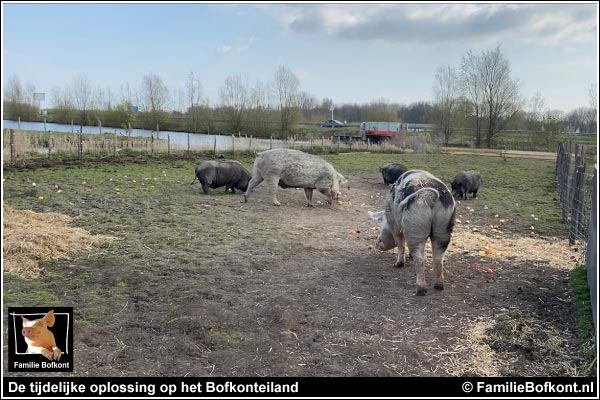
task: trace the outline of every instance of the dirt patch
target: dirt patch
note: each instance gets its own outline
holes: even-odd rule
[[[279,190],[280,207],[274,207],[261,185],[248,203],[242,203],[242,197],[217,190],[203,196],[197,186],[189,186],[191,167],[181,171],[164,169],[96,170],[69,174],[71,192],[53,203],[55,208],[85,215],[78,223],[93,227],[97,232],[122,234],[126,240],[113,242],[109,251],[80,254],[50,270],[53,282],[46,283],[61,305],[75,307],[75,374],[81,376],[549,376],[579,374],[582,360],[574,336],[574,306],[568,283],[572,252],[563,242],[539,236],[525,238],[508,223],[497,230],[479,208],[471,213],[464,202],[457,207],[460,215],[470,214],[470,223],[457,224],[445,263],[445,290],[434,291],[430,249],[426,251],[428,295],[415,297],[416,273],[410,260],[403,269],[394,269],[395,254],[372,249],[377,232],[376,224],[368,219],[367,211],[381,210],[387,190],[378,174],[346,174],[353,187],[343,189],[342,204],[331,208],[323,204],[325,198],[315,193],[316,208],[305,208],[303,190]],[[27,289],[13,294],[23,283],[4,279],[11,296],[4,306],[26,301]],[[25,182],[14,186],[25,190],[32,184]]]
[[[117,238],[104,235],[91,235],[83,229],[68,226],[74,219],[64,214],[52,213],[38,213],[27,210],[16,210],[4,204],[3,209],[3,237],[4,243],[3,250],[4,272],[24,277],[37,277],[43,270],[39,263],[50,260],[65,259],[79,251],[89,249],[93,246],[102,246]]]

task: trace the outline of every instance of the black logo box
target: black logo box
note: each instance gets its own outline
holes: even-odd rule
[[[8,371],[13,372],[73,372],[73,307],[8,307]],[[54,310],[55,321],[54,326],[47,328],[53,333],[57,346],[63,353],[59,361],[49,360],[41,354],[31,354],[27,353],[28,346],[21,332],[23,327],[22,317],[31,320],[43,318],[49,310]]]

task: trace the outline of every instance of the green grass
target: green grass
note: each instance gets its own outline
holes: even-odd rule
[[[587,270],[584,266],[580,266],[570,271],[570,281],[575,299],[577,311],[576,319],[577,327],[577,336],[579,345],[585,358],[585,363],[584,370],[587,375],[596,376],[596,367],[595,332],[593,322],[589,288],[587,278]]]
[[[342,174],[348,173],[353,174],[378,173],[378,167],[388,162],[399,162],[411,169],[424,169],[434,174],[449,186],[458,172],[471,169],[480,171],[483,181],[477,200],[467,200],[468,204],[492,218],[498,213],[500,219],[508,219],[512,227],[522,230],[529,230],[532,224],[537,232],[545,235],[561,237],[567,233],[561,221],[561,214],[556,196],[556,189],[554,181],[555,164],[551,161],[511,158],[505,159],[498,157],[415,154],[369,154],[335,155],[331,154],[322,156],[337,167]],[[353,182],[349,182],[350,188]]]
[[[42,263],[46,273],[38,279],[24,279],[9,275],[4,276],[4,306],[74,306],[77,327],[104,326],[120,326],[122,316],[132,312],[136,303],[169,329],[185,331],[190,337],[182,344],[198,351],[192,341],[212,346],[224,346],[244,341],[247,335],[238,325],[222,324],[215,320],[200,320],[190,312],[189,305],[205,302],[208,307],[227,292],[228,275],[236,270],[226,262],[236,262],[236,254],[226,254],[238,244],[265,243],[272,238],[290,235],[283,224],[269,224],[253,213],[244,212],[245,220],[236,220],[241,198],[226,195],[222,189],[212,190],[209,197],[202,195],[197,182],[192,187],[195,165],[213,156],[205,154],[192,159],[144,159],[140,162],[118,163],[95,163],[32,169],[5,168],[3,187],[4,201],[12,207],[40,212],[59,212],[76,218],[73,225],[84,228],[93,234],[113,235],[120,239],[100,248],[95,248],[73,255],[72,259]],[[412,169],[426,169],[448,184],[460,170],[473,169],[481,171],[484,182],[477,200],[467,200],[467,204],[477,209],[477,216],[493,219],[495,214],[507,220],[507,231],[529,231],[533,213],[539,220],[535,222],[536,232],[564,239],[566,232],[555,196],[554,163],[549,161],[456,155],[354,153],[350,154],[326,154],[322,156],[349,178],[350,192],[357,181],[355,175],[381,183],[380,165],[390,162],[400,162]],[[252,171],[254,155],[235,152],[224,157],[234,157]],[[222,280],[205,279],[207,270],[222,272]],[[260,268],[260,255],[255,255],[256,269]],[[276,245],[271,251],[277,256],[281,250]],[[380,184],[380,192],[385,194],[386,187]]]

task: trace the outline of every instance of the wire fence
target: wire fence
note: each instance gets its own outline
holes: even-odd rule
[[[292,135],[286,139],[264,138],[256,138],[252,136],[233,135],[229,136],[219,135],[208,135],[185,133],[168,133],[155,131],[148,137],[137,137],[113,133],[93,134],[25,131],[16,129],[3,129],[3,164],[18,165],[26,165],[43,160],[86,160],[110,157],[122,157],[134,155],[147,155],[154,156],[167,155],[182,156],[195,153],[226,153],[230,154],[261,151],[276,148],[291,148],[318,153],[361,152],[428,153],[439,152],[439,147],[426,137],[411,137],[401,142],[392,141],[377,143],[358,141],[343,142],[329,137],[311,137],[307,140],[297,140]]]
[[[588,282],[591,298],[594,326],[597,327],[597,311],[596,307],[597,289],[596,283],[597,269],[597,164],[593,169],[593,176],[586,172],[586,146],[570,142],[563,142],[558,145],[556,171],[556,182],[561,206],[563,222],[569,226],[569,244],[581,250],[585,258],[585,264],[587,268]]]

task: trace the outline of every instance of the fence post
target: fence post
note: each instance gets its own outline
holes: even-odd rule
[[[251,134],[249,141],[249,150],[253,149],[252,148],[252,136]]]
[[[154,153],[154,136],[152,131],[151,133],[151,154],[153,157]]]
[[[48,158],[51,159],[51,155],[53,146],[53,137],[52,133],[50,133],[48,141],[49,148],[48,153]]]
[[[236,135],[232,134],[232,157],[235,153],[235,146],[234,144],[235,136]]]
[[[113,137],[113,157],[116,157],[117,139],[117,136],[116,131]]]
[[[270,142],[269,146],[271,146],[268,148],[272,149],[272,143],[273,137],[271,134],[270,139],[270,140],[269,144]]]
[[[83,155],[83,135],[84,134],[80,133],[78,135],[78,147],[79,159],[81,159]]]
[[[168,156],[170,156],[170,135],[169,133],[167,137],[168,151]]]
[[[216,156],[217,139],[217,138],[216,134],[214,137],[213,153]]]
[[[188,133],[187,136],[187,152],[189,156],[190,153],[190,133]]]
[[[16,160],[15,161],[16,155],[15,146],[14,129],[10,129],[10,156],[11,164],[14,165]]]
[[[321,139],[321,153],[325,152],[324,151],[324,137],[322,134]]]
[[[160,133],[159,128],[159,123],[157,123],[157,130],[156,128],[157,136],[156,138],[158,142],[159,139],[159,131]]]
[[[101,119],[98,119],[99,133],[100,134],[102,134],[102,128]]]
[[[45,132],[47,132],[46,119],[45,117],[44,119],[44,128]]]

